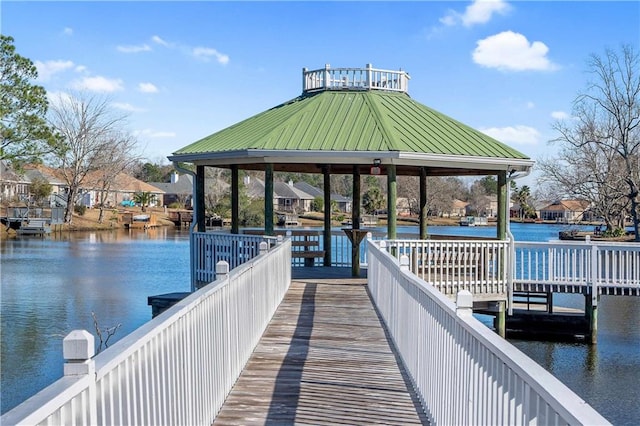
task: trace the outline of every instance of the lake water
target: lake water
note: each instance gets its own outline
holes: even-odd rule
[[[178,291],[189,291],[189,243],[187,230],[161,228],[147,231],[124,231],[78,232],[41,238],[29,237],[1,241],[0,367],[1,413],[6,412],[62,376],[62,339],[71,329],[95,330],[91,313],[95,313],[101,328],[122,325],[112,339],[113,343],[151,319],[151,307],[147,305],[147,296]],[[520,349],[556,376],[614,424],[637,424],[640,414],[640,297],[602,297],[599,307],[598,345],[594,346],[578,343],[511,341]],[[561,226],[530,224],[511,224],[516,241],[545,241],[557,238]],[[432,227],[428,230],[433,234],[495,236],[495,227]],[[556,303],[567,305],[581,305],[583,297],[556,297]],[[417,234],[417,227],[398,227],[398,233]]]

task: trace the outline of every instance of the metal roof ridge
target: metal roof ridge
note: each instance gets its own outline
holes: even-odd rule
[[[387,141],[387,147],[389,151],[398,151],[397,144],[396,140],[394,136],[387,127],[388,123],[385,116],[378,107],[377,102],[374,98],[373,92],[367,92],[372,94],[364,97],[365,101],[373,113],[377,118],[380,129]]]

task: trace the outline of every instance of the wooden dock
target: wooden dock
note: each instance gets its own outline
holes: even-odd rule
[[[366,280],[361,278],[305,279],[294,278],[290,288],[216,419],[213,425],[263,424],[272,425],[309,424],[343,425],[374,424],[396,425],[428,424],[427,418],[373,306],[366,288]],[[301,268],[322,270],[326,268]]]

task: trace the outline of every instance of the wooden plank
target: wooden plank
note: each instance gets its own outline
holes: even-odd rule
[[[317,240],[307,240],[303,241],[292,241],[291,243],[292,247],[315,247],[319,246],[319,241]]]
[[[306,281],[294,281],[216,419],[213,425],[262,424],[331,424],[383,424],[390,425],[429,424],[426,417],[382,325],[370,300],[364,279],[343,279],[321,280],[310,279]]]
[[[292,251],[291,256],[294,258],[323,258],[326,251],[322,250],[315,250],[313,251],[307,250],[303,251]]]

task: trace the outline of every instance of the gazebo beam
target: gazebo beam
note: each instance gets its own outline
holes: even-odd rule
[[[239,181],[238,165],[232,165],[231,168],[231,234],[239,234]]]
[[[196,220],[197,230],[200,232],[206,232],[205,211],[205,166],[197,166],[196,169],[195,198],[196,202],[194,207]]]
[[[419,187],[419,238],[424,241],[427,237],[427,218],[428,214],[427,197],[427,190],[426,183],[427,171],[425,167],[420,168]]]
[[[507,217],[506,217],[508,210],[507,206],[509,201],[507,198],[507,180],[505,171],[500,171],[497,176],[497,196],[498,206],[497,229],[497,238],[503,241],[506,237],[507,221]]]
[[[332,250],[331,245],[331,219],[332,215],[331,208],[331,191],[330,178],[331,170],[330,166],[324,166],[323,169],[324,197],[324,223],[323,246],[325,252],[323,262],[323,266],[331,267],[331,256]]]
[[[397,233],[397,206],[396,208],[397,200],[397,186],[396,165],[388,165],[387,168],[388,193],[387,200],[387,233],[389,239],[396,239]]]
[[[360,172],[359,167],[355,166],[354,165],[352,173],[353,178],[352,187],[353,196],[352,213],[352,229],[360,229],[361,207],[361,176]]]
[[[265,170],[265,198],[264,202],[265,206],[265,235],[270,236],[274,235],[274,206],[273,202],[274,196],[274,178],[273,174],[274,170],[273,164],[267,164]]]

